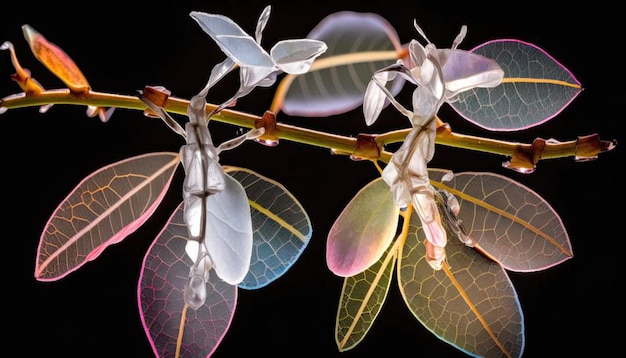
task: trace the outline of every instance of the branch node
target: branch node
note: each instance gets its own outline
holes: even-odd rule
[[[541,159],[541,155],[546,145],[546,140],[540,138],[536,138],[530,147],[526,147],[519,145],[511,156],[510,160],[502,164],[503,167],[509,169],[516,171],[520,173],[527,174],[534,172],[537,162]]]
[[[575,157],[575,161],[578,162],[591,161],[597,159],[599,153],[607,152],[613,150],[617,145],[617,141],[615,140],[610,141],[600,140],[598,134],[592,134],[587,136],[579,136],[576,142]]]
[[[267,146],[273,147],[279,144],[279,137],[276,132],[276,116],[274,112],[268,110],[264,113],[262,117],[258,117],[254,122],[255,128],[264,128],[265,130],[263,135],[255,139],[257,142]]]
[[[165,108],[171,92],[162,86],[145,86],[143,92],[142,91],[143,96],[158,107]],[[161,118],[155,112],[148,108],[146,108],[143,113],[146,117],[155,118]]]
[[[378,144],[375,140],[376,136],[371,134],[366,134],[360,133],[357,137],[355,148],[350,155],[350,159],[357,161],[360,160],[375,160],[379,158],[381,150]]]

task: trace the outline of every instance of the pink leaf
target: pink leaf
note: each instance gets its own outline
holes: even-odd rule
[[[392,198],[392,193],[387,185],[381,178],[377,178],[360,190],[344,209],[331,228],[327,240],[327,265],[334,274],[344,277],[352,276],[365,270],[378,261],[393,239],[398,225],[399,212]]]
[[[138,300],[142,323],[154,352],[157,357],[208,357],[214,352],[227,332],[233,318],[237,297],[237,286],[230,285],[223,281],[211,269],[207,286],[207,295],[204,304],[195,310],[185,305],[184,290],[187,283],[190,268],[193,263],[184,249],[188,239],[188,231],[183,219],[183,208],[181,204],[175,211],[166,225],[148,250],[144,258],[138,285]]]
[[[35,276],[39,281],[52,281],[57,280],[76,270],[87,262],[96,259],[106,247],[121,241],[144,223],[152,214],[161,201],[168,189],[179,160],[178,153],[160,152],[141,155],[123,160],[104,167],[91,174],[75,187],[71,193],[61,202],[48,221],[42,234],[38,248]]]

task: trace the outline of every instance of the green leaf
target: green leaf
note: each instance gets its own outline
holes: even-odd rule
[[[389,290],[397,255],[397,245],[389,246],[378,262],[356,275],[345,278],[343,286],[336,320],[335,335],[337,345],[340,351],[347,351],[357,346],[363,339],[371,327],[379,313],[387,296]]]
[[[253,232],[253,247],[251,263],[249,272],[238,286],[245,289],[257,289],[265,286],[282,276],[297,260],[306,247],[312,234],[311,223],[307,213],[295,197],[281,184],[248,169],[224,166],[224,171],[241,183],[247,194],[251,213]]]
[[[506,39],[486,42],[471,51],[494,60],[503,68],[505,75],[501,84],[493,88],[476,88],[460,94],[457,101],[450,104],[457,112],[471,122],[486,129],[496,131],[509,131],[526,129],[544,123],[558,114],[573,101],[582,90],[582,86],[569,70],[542,49],[530,43]]]
[[[516,292],[504,268],[461,243],[450,229],[446,227],[449,238],[446,248],[447,258],[441,270],[433,270],[425,258],[424,234],[418,217],[414,212],[411,217],[409,232],[404,244],[400,249],[398,260],[398,278],[401,293],[409,309],[424,326],[440,339],[471,355],[494,357],[520,357],[524,348],[523,316]]]
[[[573,257],[572,249],[568,234],[560,218],[554,209],[534,191],[511,179],[498,174],[470,172],[458,173],[444,181],[442,177],[450,171],[430,169],[429,174],[432,184],[438,188],[443,189],[456,196],[461,207],[458,216],[470,237],[477,242],[476,248],[485,252],[494,259],[499,261],[507,270],[525,272],[543,270],[561,263]]]

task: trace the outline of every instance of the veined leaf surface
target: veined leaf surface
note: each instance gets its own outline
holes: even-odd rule
[[[237,287],[221,280],[214,271],[210,272],[207,284],[207,296],[204,305],[195,310],[185,305],[184,292],[192,262],[184,249],[189,236],[183,217],[183,206],[181,203],[145,254],[138,285],[138,303],[140,311],[141,321],[156,357],[162,358],[177,357],[209,357],[216,349],[228,330],[234,315],[237,298]]]
[[[352,276],[360,273],[378,261],[383,253],[390,245],[396,232],[399,219],[399,211],[393,200],[393,194],[386,182],[380,177],[366,185],[357,193],[344,209],[331,228],[327,237],[326,258],[328,267],[334,274],[344,277]]]
[[[446,227],[449,238],[446,248],[447,258],[441,270],[433,270],[425,258],[424,233],[418,216],[414,212],[411,218],[409,233],[399,253],[397,270],[400,290],[409,309],[424,326],[440,339],[473,356],[490,357],[521,357],[524,347],[524,327],[523,316],[516,292],[504,268],[461,243],[450,230]]]
[[[560,218],[554,209],[534,191],[507,177],[492,173],[482,173],[472,172],[456,173],[450,180],[443,181],[443,176],[450,171],[432,169],[428,171],[433,185],[456,196],[461,207],[458,216],[471,238],[477,242],[477,248],[485,252],[501,263],[507,270],[524,272],[543,270],[558,264],[573,257],[572,249],[568,234]]]
[[[293,195],[281,184],[247,169],[241,168],[224,166],[226,173],[241,183],[247,194],[252,221],[253,233],[253,245],[250,269],[244,279],[238,286],[245,289],[255,289],[266,286],[281,276],[294,264],[306,247],[312,234],[311,222],[305,210]]]
[[[517,40],[504,39],[487,42],[470,51],[495,60],[505,72],[501,85],[491,88],[477,88],[461,93],[451,105],[459,114],[469,121],[483,128],[495,131],[514,131],[536,126],[549,120],[558,114],[573,101],[582,90],[581,84],[569,70],[542,49],[532,44]]]
[[[38,248],[35,276],[39,281],[50,281],[57,280],[76,270],[87,262],[96,259],[105,248],[122,240],[143,224],[152,214],[166,193],[179,162],[179,154],[170,152],[156,152],[132,157],[104,167],[91,174],[80,182],[55,210],[44,228]]]
[[[285,98],[274,98],[275,102],[282,102],[281,108],[287,115],[320,117],[343,113],[354,109],[362,105],[365,91],[374,72],[395,62],[401,57],[402,47],[395,29],[383,18],[376,14],[342,11],[327,16],[310,32],[307,38],[323,41],[329,46],[325,53],[318,57],[309,72],[297,76],[289,75],[282,80],[277,96]],[[405,83],[399,75],[397,80],[390,83],[390,90],[395,96]]]
[[[356,275],[345,278],[337,314],[335,332],[336,343],[340,351],[347,351],[357,346],[363,339],[372,326],[382,307],[388,293],[393,275],[393,269],[396,263],[398,247],[394,245],[388,248],[376,263]]]

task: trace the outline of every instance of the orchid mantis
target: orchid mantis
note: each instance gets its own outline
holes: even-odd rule
[[[247,34],[235,23],[225,16],[193,11],[190,15],[215,42],[227,56],[225,60],[214,67],[207,85],[200,93],[204,94],[216,82],[237,66],[240,67],[240,87],[234,96],[216,108],[212,113],[216,113],[234,103],[239,98],[249,93],[257,86],[267,87],[274,84],[279,73],[302,74],[307,72],[316,58],[326,51],[327,45],[321,41],[309,39],[297,39],[280,41],[272,47],[269,54],[261,47],[262,33],[269,19],[272,6],[266,6],[259,17],[254,38]]]
[[[230,167],[226,171],[219,161],[220,152],[238,147],[246,140],[255,139],[264,133],[263,127],[253,129],[239,136],[215,146],[208,129],[210,118],[227,106],[233,98],[206,115],[206,96],[210,88],[226,73],[222,65],[217,65],[204,89],[191,99],[187,108],[188,121],[183,128],[163,106],[155,104],[149,96],[169,96],[169,91],[161,87],[149,87],[150,95],[140,91],[139,98],[146,107],[145,115],[159,117],[174,132],[186,140],[177,153],[152,153],[123,160],[100,169],[83,180],[58,207],[51,217],[40,239],[35,275],[41,281],[58,280],[96,258],[109,246],[120,242],[142,225],[156,209],[170,185],[176,168],[181,162],[185,173],[183,184],[183,202],[174,212],[147,252],[142,267],[137,294],[142,323],[155,353],[158,357],[181,356],[210,356],[226,333],[234,313],[238,287],[253,289],[263,287],[280,277],[297,259],[306,246],[311,235],[310,222],[306,213],[295,198],[280,184],[245,169]],[[246,94],[280,69],[295,72],[304,71],[325,46],[321,41],[294,40],[287,45],[277,45],[279,65],[257,68],[253,57],[268,56],[260,47],[244,61],[236,61],[244,74],[254,76],[254,81],[244,80],[236,98]],[[39,58],[76,93],[90,90],[86,80],[74,62],[59,48],[49,43],[40,35],[27,28],[27,37],[37,55],[44,51]],[[24,91],[44,91],[38,83],[31,80],[24,83]],[[11,44],[6,44],[1,48],[10,50],[17,70],[21,70]],[[260,33],[269,13],[269,6],[260,20]],[[20,78],[30,79],[28,71],[20,71]],[[272,196],[268,198],[255,194],[256,189]],[[186,271],[185,279],[181,281],[180,270]],[[236,27],[228,18],[219,18]],[[231,45],[223,46],[228,54]],[[195,11],[195,17],[204,15]]]
[[[180,98],[167,104],[152,102],[146,95],[124,97],[120,104],[155,115],[184,140],[177,152],[150,153],[119,161],[94,172],[82,181],[54,212],[40,238],[35,275],[39,281],[56,281],[98,257],[106,248],[127,238],[154,213],[170,185],[179,163],[184,171],[182,199],[145,254],[137,287],[140,320],[156,357],[182,356],[207,357],[214,353],[231,325],[240,289],[257,289],[274,281],[294,264],[312,234],[306,213],[284,187],[247,169],[220,164],[220,154],[264,135],[264,124],[252,123],[250,131],[215,146],[208,126],[224,112],[237,117],[237,112],[225,110],[258,86],[273,86],[281,72],[300,84],[298,96],[283,91],[284,109],[327,115],[337,108],[347,110],[362,102],[366,125],[372,125],[388,103],[409,119],[411,127],[401,139],[397,133],[368,136],[376,149],[368,159],[389,162],[376,178],[355,195],[330,230],[327,243],[327,263],[332,273],[345,278],[335,327],[338,350],[350,350],[363,338],[380,310],[395,272],[405,304],[414,316],[436,336],[469,355],[521,356],[525,344],[521,306],[506,271],[531,272],[547,268],[573,257],[568,235],[556,212],[536,193],[508,178],[488,173],[458,172],[429,168],[443,127],[437,113],[446,102],[474,124],[496,123],[506,130],[524,127],[506,117],[520,107],[506,107],[507,100],[519,105],[510,86],[518,81],[515,91],[535,82],[566,87],[568,92],[542,113],[543,118],[522,118],[525,127],[539,123],[574,98],[580,88],[578,82],[536,46],[513,40],[495,40],[467,52],[457,49],[467,30],[463,27],[449,49],[437,49],[414,22],[414,26],[427,43],[423,45],[414,40],[403,48],[390,25],[373,14],[339,13],[321,23],[307,39],[281,41],[267,51],[261,47],[262,33],[269,19],[270,7],[263,9],[253,38],[226,16],[196,12],[189,13],[227,57],[212,69],[208,82],[181,112]],[[91,92],[83,75],[62,51],[29,28],[23,30],[36,56],[44,49],[59,56],[37,58],[69,87],[56,93],[61,100],[99,105],[112,100],[110,95]],[[49,93],[18,64],[12,44],[6,41],[0,49],[9,50],[23,94],[2,99],[0,111],[14,108],[14,99],[45,102]],[[229,72],[239,68],[240,85],[233,96],[206,112],[208,92]],[[312,140],[334,150],[334,143],[354,143],[350,139],[278,124],[290,130],[278,135],[289,140]],[[406,109],[395,97],[404,82],[414,83],[412,108]],[[350,44],[367,55],[352,54],[344,47],[327,49],[325,40],[335,34],[354,36],[329,44]],[[559,79],[538,78],[529,63],[536,62]],[[402,146],[391,155],[382,146],[403,140]],[[186,114],[187,123],[180,125],[171,113]],[[529,57],[527,62],[518,60],[520,52]],[[500,54],[512,54],[513,60],[502,59]],[[327,61],[312,63],[324,54]],[[280,110],[280,100],[270,110]]]
[[[493,41],[476,49],[496,57],[500,53],[519,52],[522,60],[496,60],[475,52],[456,49],[467,32],[464,25],[449,49],[438,49],[426,39],[421,29],[414,23],[419,34],[429,43],[424,47],[413,39],[408,45],[408,56],[372,73],[363,97],[363,111],[367,125],[372,125],[389,102],[409,120],[411,127],[399,148],[392,155],[383,170],[375,163],[381,175],[361,189],[339,215],[328,234],[326,251],[328,268],[334,273],[344,278],[335,327],[336,342],[340,351],[352,349],[364,338],[382,308],[395,270],[402,296],[411,313],[436,336],[472,356],[521,356],[525,345],[523,316],[519,300],[506,270],[527,272],[546,269],[573,257],[568,236],[558,216],[546,202],[528,188],[507,178],[488,173],[461,173],[429,168],[428,163],[434,157],[436,133],[447,128],[436,115],[444,102],[453,105],[462,98],[464,105],[454,109],[464,114],[469,113],[467,103],[501,98],[489,92],[501,93],[505,75],[516,70],[531,77],[542,75],[531,71],[535,61],[551,65],[551,59],[525,48],[537,57],[527,62],[521,47],[529,45],[509,40]],[[413,110],[406,109],[396,98],[388,83],[400,78],[417,86],[412,97]],[[566,89],[578,88],[575,78],[569,77],[569,82],[553,81]],[[501,100],[499,110],[507,114],[518,107],[509,107]],[[543,80],[513,78],[507,82],[548,82]],[[492,107],[484,104],[478,107],[493,116]],[[475,109],[471,114],[484,119],[490,117]],[[301,108],[303,112],[314,113],[314,108]],[[298,93],[294,98],[294,103],[302,103]],[[557,76],[563,75],[558,66],[554,66]],[[544,120],[534,117],[525,122]],[[313,80],[300,86],[313,85]],[[292,100],[288,92],[285,101]]]
[[[371,125],[376,121],[387,99],[402,113],[408,117],[413,127],[400,148],[394,153],[388,166],[383,169],[382,176],[393,192],[396,205],[404,209],[411,202],[423,224],[428,246],[428,261],[434,269],[439,270],[445,257],[444,250],[447,240],[445,231],[442,226],[440,215],[434,200],[434,191],[428,180],[427,164],[434,156],[436,127],[436,114],[444,102],[453,102],[459,93],[478,87],[488,88],[498,86],[505,73],[494,60],[456,48],[468,32],[464,25],[449,49],[438,49],[428,40],[419,26],[414,22],[415,27],[420,35],[428,42],[425,47],[415,40],[409,43],[410,69],[400,62],[375,72],[365,92],[363,108],[366,124]],[[413,94],[413,111],[409,111],[396,100],[386,87],[387,81],[394,79],[398,73],[417,86]]]
[[[184,207],[184,220],[190,237],[186,249],[194,264],[190,269],[188,284],[185,291],[185,301],[191,308],[197,308],[203,304],[206,296],[205,285],[208,278],[209,270],[213,268],[220,279],[232,285],[237,285],[243,280],[249,269],[252,250],[252,226],[247,198],[244,189],[239,182],[225,174],[219,162],[219,153],[224,150],[235,148],[247,139],[253,139],[263,134],[263,128],[254,129],[217,147],[214,146],[207,127],[208,121],[205,114],[206,102],[203,96],[195,96],[190,103],[188,112],[189,120],[185,127],[186,144],[180,148],[181,161],[186,174],[183,185]],[[164,117],[164,122],[171,126],[175,132],[182,133],[176,121],[165,111],[157,107],[143,96],[142,99],[147,106]]]

